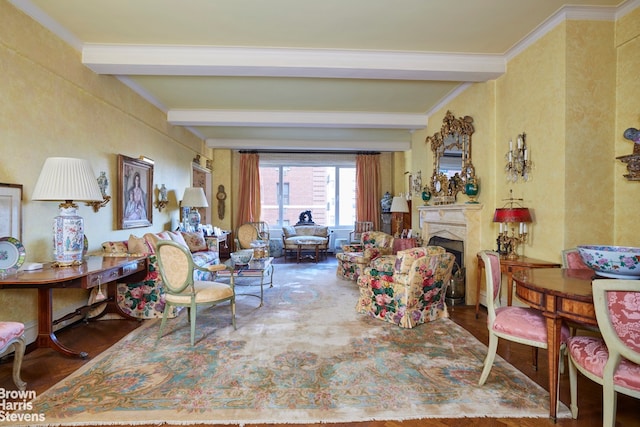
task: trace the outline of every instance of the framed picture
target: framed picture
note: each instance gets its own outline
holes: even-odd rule
[[[117,217],[118,223],[121,229],[144,227],[152,225],[153,164],[150,162],[133,158],[122,155],[118,155],[118,162]]]
[[[21,204],[23,188],[21,184],[10,184],[0,183],[0,237],[12,237],[21,241],[22,217]]]

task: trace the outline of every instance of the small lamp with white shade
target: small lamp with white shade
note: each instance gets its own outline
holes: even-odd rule
[[[199,187],[186,187],[181,204],[184,207],[189,207],[190,211],[186,219],[186,224],[193,228],[193,230],[197,230],[200,224],[201,216],[197,209],[200,207],[209,207],[203,188]]]
[[[84,241],[84,219],[77,215],[77,206],[73,201],[83,201],[88,202],[103,201],[103,196],[90,163],[83,159],[60,157],[46,158],[33,192],[32,200],[51,201],[63,201],[60,205],[60,215],[54,218],[53,231],[54,259],[58,266],[69,266],[83,263]]]
[[[396,226],[396,230],[395,237],[400,237],[402,233],[403,225],[403,214],[409,212],[409,209],[407,201],[403,196],[395,196],[393,198],[390,210],[395,216]]]

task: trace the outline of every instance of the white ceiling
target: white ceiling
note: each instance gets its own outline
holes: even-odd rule
[[[9,0],[15,5],[82,52],[82,62],[98,74],[113,74],[164,111],[170,123],[187,126],[213,148],[343,149],[392,151],[409,149],[411,131],[426,127],[429,113],[462,91],[469,83],[494,79],[505,73],[507,60],[564,19],[614,20],[639,5],[640,0],[575,0],[570,4],[561,0],[143,0]]]

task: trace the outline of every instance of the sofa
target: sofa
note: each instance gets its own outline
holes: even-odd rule
[[[393,253],[394,237],[389,234],[378,231],[362,232],[360,244],[349,244],[343,246],[343,253],[336,254],[338,265],[336,273],[339,278],[355,281],[372,260],[382,255],[389,255]]]
[[[134,255],[139,256],[148,255],[148,273],[143,281],[135,283],[117,283],[117,304],[124,313],[135,318],[145,319],[162,317],[165,307],[164,292],[162,284],[162,279],[159,273],[155,251],[158,240],[172,240],[189,248],[195,262],[198,266],[205,267],[219,263],[218,245],[214,238],[205,238],[202,232],[194,232],[165,231],[158,233],[148,233],[141,237],[130,235],[129,239],[124,241],[113,241],[103,242],[102,247],[104,256],[127,256]],[[212,273],[194,270],[194,280],[212,280]],[[169,317],[176,317],[180,311],[178,307],[174,307]]]
[[[455,256],[439,246],[427,246],[400,251],[395,255],[380,256],[373,260],[357,279],[360,295],[356,307],[357,312],[407,328],[412,328],[420,324],[448,316],[445,295],[455,261]]]
[[[298,246],[299,242],[306,242],[311,241],[316,243],[308,245],[302,245],[300,250],[309,251],[315,251],[317,243],[319,252],[326,256],[329,243],[329,231],[328,226],[316,225],[296,225],[292,226],[282,226],[283,231],[282,235],[284,256],[286,261],[287,255],[293,253],[297,257]]]

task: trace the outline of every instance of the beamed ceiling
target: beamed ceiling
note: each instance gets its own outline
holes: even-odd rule
[[[185,126],[214,148],[252,149],[259,148],[310,150],[359,150],[402,151],[410,148],[411,132],[427,127],[430,112],[452,99],[472,83],[496,79],[505,73],[508,60],[565,19],[614,20],[638,5],[639,0],[577,0],[571,3],[559,0],[139,0],[10,0],[13,4],[80,51],[83,64],[98,74],[114,75],[166,113],[170,124]]]

